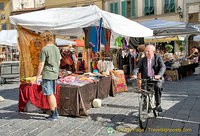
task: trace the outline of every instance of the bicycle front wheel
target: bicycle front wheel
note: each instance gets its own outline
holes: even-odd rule
[[[143,95],[142,95],[140,100],[139,107],[139,124],[141,129],[146,129],[148,121],[148,115],[149,111],[148,113],[149,109],[149,97],[146,95],[147,96]]]

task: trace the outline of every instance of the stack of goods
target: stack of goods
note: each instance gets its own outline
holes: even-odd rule
[[[183,59],[185,60],[181,61],[181,65],[183,66],[191,64],[190,60]]]
[[[20,84],[36,84],[36,77],[30,77],[26,78],[23,78],[20,80]],[[40,85],[42,81],[42,76],[40,76],[38,82]]]
[[[97,79],[93,77],[79,76],[66,76],[68,77],[60,78],[57,80],[57,84],[64,85],[68,85],[66,84],[71,85],[82,86],[86,84],[95,82]]]
[[[97,82],[99,78],[105,77],[107,76],[104,72],[104,75],[97,72],[95,73],[86,73],[82,75],[72,74],[69,76],[59,76],[59,79],[57,80],[57,84],[64,85],[71,85],[82,86],[86,84]]]
[[[73,73],[71,71],[67,71],[63,69],[60,69],[59,72],[59,76],[58,74],[59,78],[61,78],[71,75]]]

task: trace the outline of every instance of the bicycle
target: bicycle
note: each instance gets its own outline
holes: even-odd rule
[[[146,129],[148,122],[148,118],[151,112],[152,110],[155,118],[156,117],[158,116],[156,109],[155,98],[155,93],[154,86],[156,82],[160,81],[161,80],[157,80],[153,78],[145,79],[136,78],[142,81],[142,85],[140,91],[141,89],[141,94],[139,104],[139,124],[141,129]]]

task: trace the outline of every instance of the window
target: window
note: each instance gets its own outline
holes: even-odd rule
[[[1,14],[1,19],[4,20],[5,18],[5,14]]]
[[[137,0],[125,0],[127,1],[122,1],[122,5],[121,3],[122,7],[122,16],[124,16],[128,18],[132,18],[136,17],[136,3],[135,5],[136,1]]]
[[[154,13],[154,0],[145,0],[144,14],[146,16],[155,14]]]
[[[198,13],[192,13],[190,14],[189,14],[188,18],[189,16],[188,21],[190,23],[196,24],[197,22],[198,24],[199,17]]]
[[[4,3],[0,3],[0,10],[4,10]]]
[[[132,19],[134,17],[136,17],[136,0],[131,0],[131,15]]]
[[[126,9],[127,11],[126,1],[122,1],[121,4],[122,14],[121,12],[122,16],[127,17],[127,14]]]
[[[175,0],[164,0],[164,13],[174,13],[175,11]]]
[[[1,28],[2,26],[1,30],[7,30],[7,25],[6,24],[2,24]]]
[[[110,3],[110,12],[113,13],[118,14],[118,2],[113,2],[115,3]]]

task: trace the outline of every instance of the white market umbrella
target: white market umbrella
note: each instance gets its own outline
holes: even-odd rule
[[[17,42],[17,30],[4,30],[0,31],[0,45],[6,45],[10,46],[14,48],[17,48],[18,47]]]
[[[18,15],[14,15],[9,17],[10,21],[11,24],[18,25],[22,26],[26,28],[34,31],[41,32],[45,30],[49,30],[55,34],[57,35],[74,36],[78,36],[82,35],[83,31],[83,27],[84,28],[92,26],[99,26],[101,17],[102,19],[102,27],[106,28],[111,30],[113,34],[115,34],[128,37],[140,37],[153,36],[153,30],[150,29],[138,23],[124,17],[120,15],[115,14],[102,10],[95,5],[91,5],[89,6],[82,7],[64,8],[52,8],[50,9],[37,11],[29,13],[26,13]]]

